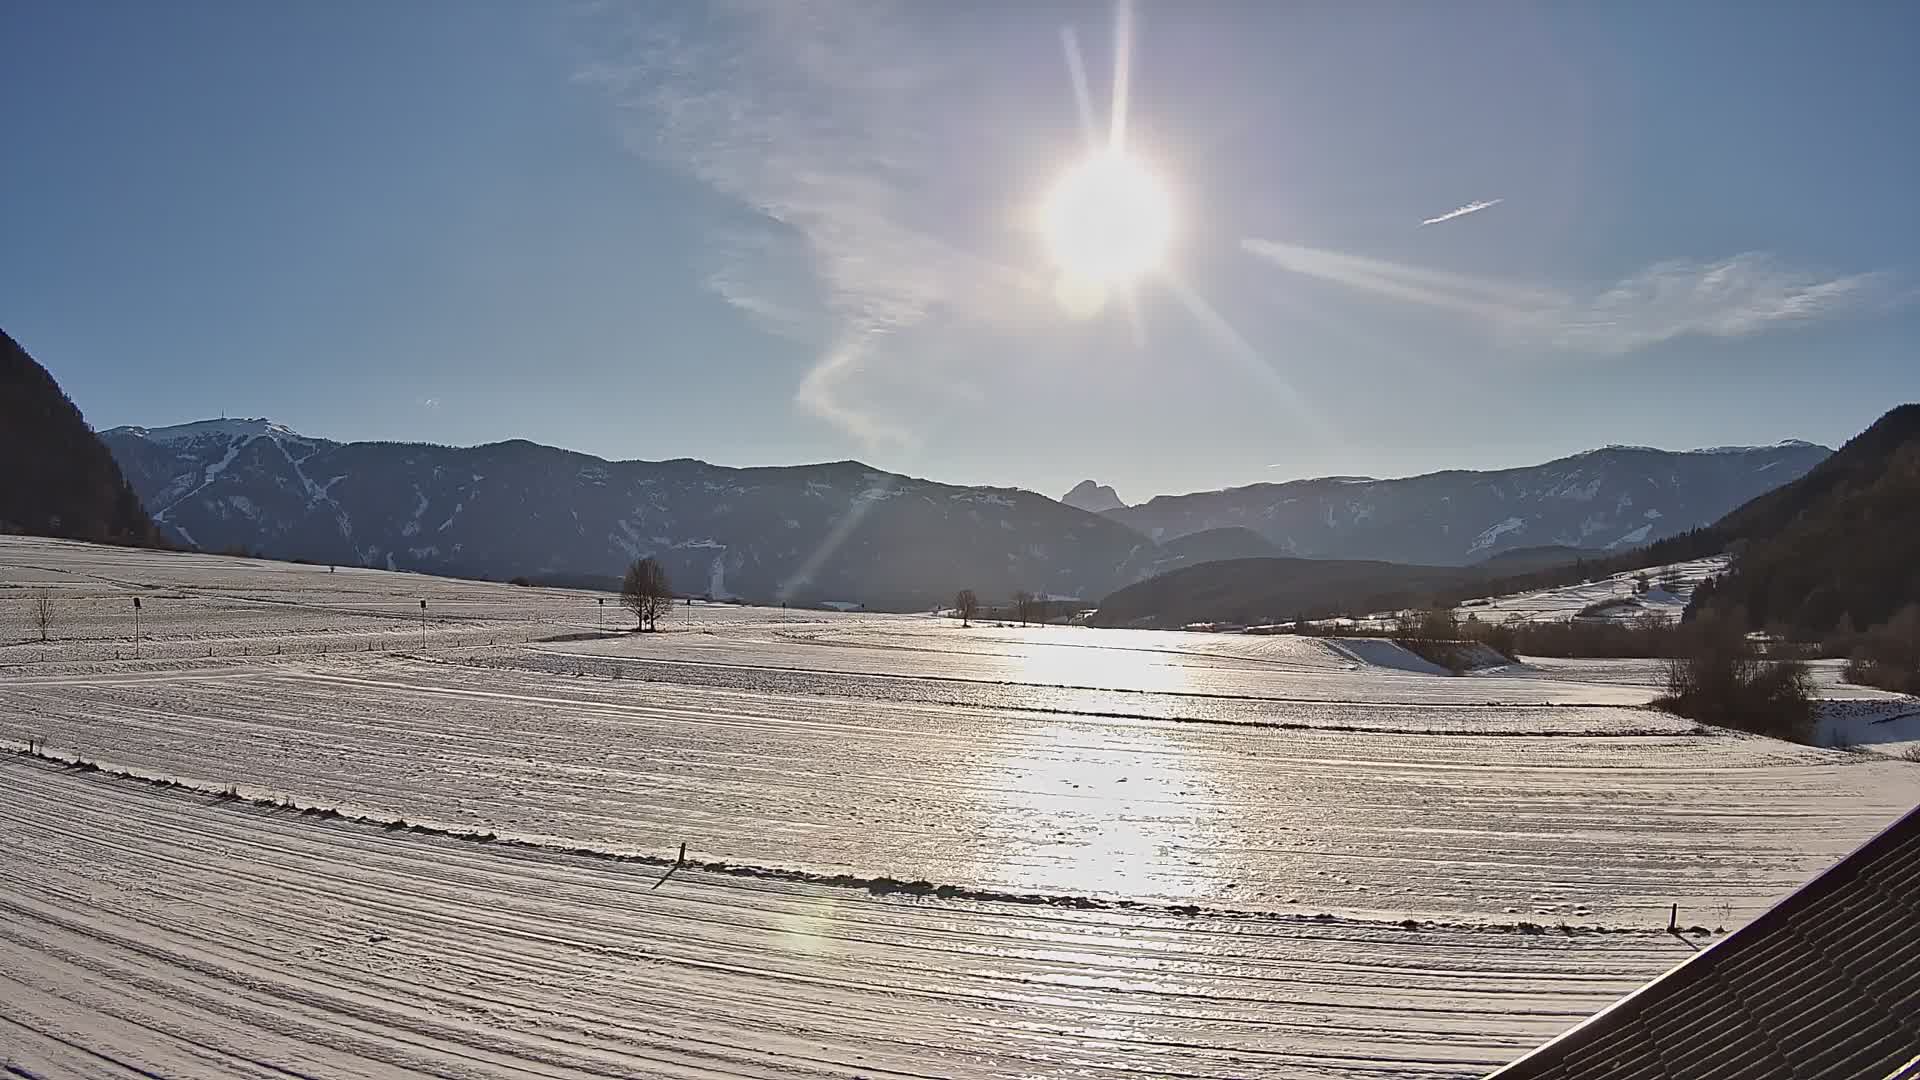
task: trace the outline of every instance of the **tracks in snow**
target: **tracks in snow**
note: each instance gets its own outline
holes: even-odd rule
[[[1112,1076],[1473,1077],[1683,956],[1672,941],[1451,934],[1348,925],[1280,924],[878,897],[815,886],[685,870],[654,892],[654,868],[472,844],[205,800],[16,760],[0,763],[0,848],[0,1047],[24,1068],[51,1075],[580,1077],[587,1076],[867,1077]]]

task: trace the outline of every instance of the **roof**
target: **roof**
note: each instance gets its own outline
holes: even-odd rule
[[[1738,931],[1550,1043],[1492,1074],[1487,1080],[1898,1080],[1913,1075],[1920,1049],[1920,806],[1866,844]]]

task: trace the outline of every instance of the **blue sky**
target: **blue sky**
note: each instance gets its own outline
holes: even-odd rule
[[[97,427],[262,414],[318,436],[470,443],[522,437],[616,458],[696,457],[740,466],[849,458],[936,479],[1060,492],[1086,476],[1116,485],[1124,498],[1322,474],[1390,474],[1524,464],[1614,441],[1678,447],[1807,438],[1836,444],[1897,402],[1920,398],[1920,141],[1911,138],[1920,8],[1899,4],[1139,4],[1134,8],[1127,142],[1172,191],[1177,228],[1166,268],[1134,286],[1135,322],[1117,300],[1089,319],[1063,312],[1033,220],[1051,180],[1086,151],[1061,32],[1070,27],[1083,55],[1098,125],[1107,125],[1116,32],[1112,5],[662,4],[25,2],[0,6],[9,62],[0,69],[0,323],[49,367]],[[1490,199],[1498,203],[1430,226],[1420,222]]]

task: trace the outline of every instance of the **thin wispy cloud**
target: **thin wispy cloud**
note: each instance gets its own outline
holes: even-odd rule
[[[1243,249],[1275,266],[1391,300],[1443,310],[1479,321],[1512,342],[1600,353],[1624,353],[1688,335],[1734,338],[1881,310],[1912,298],[1889,273],[1877,272],[1837,275],[1796,267],[1766,253],[1749,252],[1714,261],[1664,260],[1595,291],[1558,290],[1493,278],[1442,271],[1247,237]]]
[[[1422,220],[1419,226],[1424,227],[1445,222],[1482,211],[1498,205],[1505,201],[1503,197],[1489,200],[1475,201],[1438,216]]]
[[[1712,263],[1673,260],[1654,264],[1599,293],[1561,323],[1555,338],[1556,345],[1620,353],[1687,334],[1726,338],[1744,337],[1773,329],[1881,310],[1900,301],[1894,276],[1884,271],[1834,276],[1790,266],[1765,253],[1746,253]]]
[[[581,76],[607,90],[622,109],[631,146],[694,177],[761,220],[716,239],[719,264],[704,275],[708,288],[770,330],[816,348],[816,362],[795,388],[796,406],[871,444],[914,444],[915,429],[900,418],[933,407],[956,378],[919,339],[1017,321],[1046,293],[1041,283],[965,245],[970,233],[955,217],[953,147],[939,135],[956,73],[935,43],[901,28],[887,3],[793,1],[784,4],[688,7],[679,22],[654,7],[599,15],[612,24],[594,31],[605,55]],[[795,277],[811,278],[810,290],[796,289]]]

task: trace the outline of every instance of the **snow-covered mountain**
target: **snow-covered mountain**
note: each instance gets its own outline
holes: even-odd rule
[[[1375,560],[1438,565],[1464,565],[1509,549],[1555,545],[1577,548],[1625,549],[1711,523],[1753,497],[1797,478],[1831,454],[1829,448],[1793,440],[1767,447],[1726,447],[1684,452],[1615,445],[1530,467],[1487,472],[1445,471],[1405,479],[1323,478],[1158,498],[1105,513],[1163,544],[1180,536],[1228,526],[1256,531],[1287,556]]]
[[[946,602],[963,586],[994,600],[1019,589],[1096,599],[1151,564],[1152,544],[1117,522],[1020,490],[950,486],[879,471],[856,462],[736,470],[691,460],[615,462],[519,440],[469,448],[390,443],[338,443],[304,436],[265,420],[217,420],[163,428],[115,428],[101,435],[162,529],[178,540],[212,551],[237,547],[278,557],[504,579],[515,576],[587,582],[614,580],[632,558],[650,555],[663,561],[678,591],[762,600],[839,601],[906,610]]]
[[[1090,479],[1080,482],[1060,500],[1063,504],[1094,513],[1099,513],[1124,508],[1126,504],[1118,497],[1115,489],[1110,486],[1100,485]]]
[[[610,583],[633,557],[660,558],[679,591],[758,600],[835,601],[906,610],[945,602],[962,586],[993,602],[1019,589],[1096,601],[1113,589],[1168,570],[1224,558],[1282,555],[1460,565],[1516,548],[1558,545],[1584,549],[1633,546],[1714,520],[1748,498],[1800,476],[1829,452],[1807,443],[1680,453],[1616,446],[1529,468],[1490,472],[1448,472],[1402,480],[1330,478],[1159,498],[1097,514],[1017,489],[951,486],[880,471],[857,462],[737,469],[692,460],[615,462],[519,440],[469,448],[397,443],[337,443],[257,419],[214,420],[163,428],[118,427],[100,435],[164,533],[205,550],[245,549],[279,557],[480,577]],[[1074,491],[1113,494],[1090,480]]]

